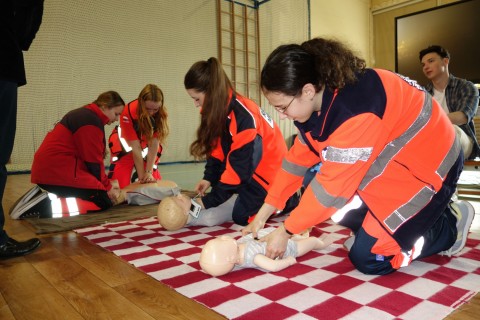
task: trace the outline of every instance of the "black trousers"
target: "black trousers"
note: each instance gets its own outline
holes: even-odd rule
[[[420,255],[415,260],[424,258],[448,249],[455,243],[457,236],[456,219],[448,205],[454,192],[458,178],[463,167],[463,154],[460,154],[459,158],[449,171],[442,187],[433,197],[429,203],[423,210],[428,211],[434,211],[439,213],[437,218],[422,236],[424,240],[424,244]],[[385,257],[374,254],[370,251],[378,239],[368,234],[365,230],[362,225],[368,210],[367,205],[363,205],[359,208],[351,211],[338,223],[351,229],[355,235],[355,240],[349,252],[349,257],[351,261],[358,270],[366,274],[372,274],[381,275],[391,273],[395,271],[390,262],[394,256],[389,256]],[[408,233],[410,227],[402,231]],[[413,245],[403,250],[409,250]]]
[[[5,213],[2,202],[8,174],[7,172],[6,165],[9,160],[13,149],[16,131],[17,109],[17,94],[18,90],[17,83],[3,80],[0,80],[0,109],[1,113],[0,120],[0,245],[6,243],[8,237],[4,229],[5,219],[4,213]]]
[[[105,210],[113,206],[113,204],[109,197],[107,192],[103,190],[89,189],[84,189],[65,186],[39,184],[40,187],[48,192],[52,193],[61,198],[66,198],[71,197],[78,198],[95,203],[100,208],[99,212]]]

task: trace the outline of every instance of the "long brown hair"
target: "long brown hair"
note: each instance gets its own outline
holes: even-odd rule
[[[222,134],[226,130],[225,124],[228,111],[227,107],[230,91],[233,91],[233,87],[229,79],[219,61],[216,58],[212,57],[205,61],[199,61],[193,64],[186,74],[184,80],[185,89],[192,89],[205,94],[204,102],[202,106],[201,119],[201,123],[197,130],[197,137],[190,147],[190,153],[197,159],[203,159],[209,156]]]
[[[167,119],[168,115],[164,103],[164,96],[162,90],[154,84],[147,84],[140,93],[138,97],[138,105],[137,112],[140,134],[146,137],[147,140],[151,140],[154,134],[157,133],[159,142],[163,143],[168,135],[169,129]],[[153,101],[160,104],[159,110],[151,116],[146,109],[145,104],[146,101]],[[151,120],[151,119],[154,119],[155,131]]]

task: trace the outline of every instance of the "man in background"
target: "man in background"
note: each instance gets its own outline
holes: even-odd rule
[[[438,45],[432,45],[420,51],[419,58],[421,62],[422,70],[427,79],[431,81],[426,87],[427,91],[441,104],[455,128],[456,134],[460,140],[464,154],[464,159],[473,159],[480,155],[480,149],[476,138],[473,118],[476,114],[479,102],[479,94],[478,90],[472,82],[455,77],[449,73],[450,54],[446,49]]]
[[[40,244],[40,240],[35,238],[24,241],[17,241],[9,237],[4,229],[5,217],[2,202],[7,179],[7,172],[6,167],[12,152],[15,138],[17,110],[17,99],[18,87],[26,84],[25,68],[22,51],[28,50],[41,24],[43,12],[43,0],[0,0],[0,110],[1,114],[0,121],[0,243],[0,259],[10,258],[27,254],[36,249]]]

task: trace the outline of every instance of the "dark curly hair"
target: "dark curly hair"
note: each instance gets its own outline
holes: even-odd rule
[[[313,84],[318,92],[325,86],[333,90],[343,88],[346,84],[356,82],[356,73],[361,72],[365,69],[366,65],[365,60],[356,56],[354,53],[343,44],[338,41],[320,38],[314,38],[299,45],[295,44],[281,45],[270,54],[266,61],[261,73],[261,86],[264,91],[281,92],[288,95],[297,95],[301,90],[305,84],[309,83]]]

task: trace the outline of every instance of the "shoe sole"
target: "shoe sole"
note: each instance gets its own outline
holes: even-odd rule
[[[30,189],[13,204],[10,209],[9,214],[11,216],[18,210],[27,203],[33,198],[38,195],[41,191],[40,186],[36,185]]]
[[[455,250],[450,252],[443,254],[441,252],[441,255],[445,255],[450,256],[454,255],[458,253],[465,247],[468,236],[469,231],[475,215],[475,210],[473,206],[469,202],[465,201],[466,206],[472,210],[468,210],[468,215],[465,223],[465,227],[463,228],[462,229],[462,238],[461,243],[458,249]]]
[[[22,214],[23,214],[30,209],[49,196],[46,192],[42,192],[44,193],[39,194],[34,198],[29,201],[30,202],[25,203],[15,211],[14,211],[10,214],[11,218],[16,220],[21,219]]]
[[[465,246],[468,236],[469,231],[475,215],[475,210],[473,206],[469,202],[465,202],[468,208],[472,210],[468,210],[468,213],[472,213],[473,214],[469,214],[466,221],[465,226],[462,231],[462,240],[460,248],[458,249],[454,252],[452,252],[452,255],[457,253],[461,251]]]

